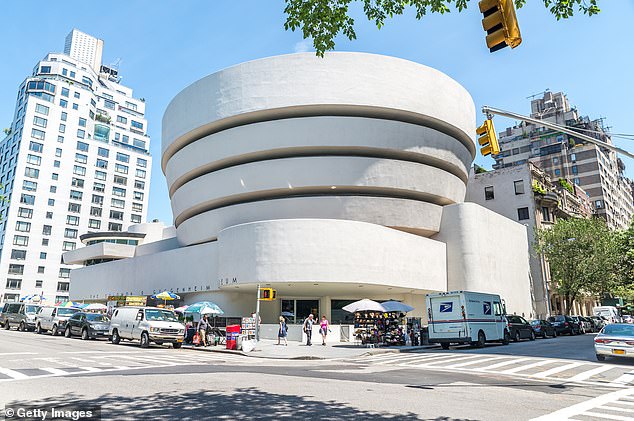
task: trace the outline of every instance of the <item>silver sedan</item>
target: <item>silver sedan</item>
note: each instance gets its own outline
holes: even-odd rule
[[[606,356],[627,357],[634,357],[634,325],[630,324],[619,323],[615,324],[609,324],[604,327],[594,339],[594,344],[597,360],[604,361]]]

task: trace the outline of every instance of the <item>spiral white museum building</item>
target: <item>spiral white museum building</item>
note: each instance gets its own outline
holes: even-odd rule
[[[505,299],[508,311],[531,316],[532,308],[526,227],[472,203],[464,203],[469,170],[475,155],[475,106],[469,94],[460,84],[435,69],[397,58],[361,53],[330,53],[321,58],[309,53],[273,57],[248,62],[214,73],[185,88],[169,104],[162,120],[162,167],[169,189],[175,229],[156,224],[132,229],[136,244],[96,243],[65,254],[67,263],[102,262],[71,271],[71,299],[102,302],[110,295],[147,295],[165,290],[175,291],[188,303],[207,300],[217,303],[229,317],[247,315],[255,309],[256,285],[277,289],[278,300],[261,304],[263,323],[274,323],[282,312],[298,323],[311,311],[328,316],[334,324],[346,318],[340,307],[356,299],[399,300],[416,307],[411,315],[425,318],[424,295],[430,291],[465,290],[498,293]],[[109,233],[91,234],[87,238],[107,237]]]

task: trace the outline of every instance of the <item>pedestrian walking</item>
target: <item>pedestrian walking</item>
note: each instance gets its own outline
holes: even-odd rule
[[[277,345],[278,345],[282,344],[280,342],[282,338],[284,341],[284,345],[287,346],[287,327],[285,319],[283,316],[280,316],[279,321],[278,341]]]
[[[311,346],[312,329],[314,322],[314,318],[312,312],[304,321],[303,325],[303,329],[307,337],[307,341],[306,346]]]
[[[207,318],[207,314],[204,314],[198,324],[198,325],[197,329],[200,337],[200,341],[202,345],[206,347],[208,346],[207,337],[207,331],[209,327],[209,324]]]
[[[320,324],[320,330],[319,330],[322,337],[322,345],[325,346],[326,344],[326,338],[328,333],[329,327],[329,323],[325,315],[323,315]]]

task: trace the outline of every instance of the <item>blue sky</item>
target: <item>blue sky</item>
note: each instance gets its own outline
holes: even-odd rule
[[[160,169],[160,126],[163,113],[170,100],[183,88],[201,77],[226,67],[252,59],[310,49],[310,44],[303,41],[300,33],[284,31],[284,2],[279,0],[227,0],[201,1],[113,0],[103,3],[68,0],[54,5],[31,0],[4,1],[1,7],[3,23],[0,27],[0,128],[9,126],[13,116],[17,87],[47,52],[62,51],[66,34],[74,27],[105,40],[104,62],[113,62],[119,57],[123,83],[135,89],[135,96],[146,98],[148,126],[154,159],[148,217],[171,222],[172,218],[164,177]],[[571,102],[582,114],[594,118],[603,117],[614,133],[634,133],[634,114],[631,104],[634,93],[634,32],[630,26],[634,21],[634,2],[600,0],[601,14],[591,17],[580,15],[558,22],[543,6],[542,1],[534,0],[517,12],[524,43],[514,50],[506,49],[491,55],[486,48],[476,0],[471,0],[469,11],[440,15],[429,15],[419,22],[409,13],[391,20],[380,30],[366,20],[358,8],[353,10],[358,40],[350,42],[341,37],[337,43],[337,51],[362,51],[401,57],[439,69],[458,81],[472,94],[478,111],[484,104],[525,114],[530,112],[528,96],[548,90],[566,92]],[[495,124],[498,131],[514,122],[496,117]],[[618,145],[634,152],[634,141],[616,141]],[[494,161],[490,158],[477,157],[476,162],[488,168]],[[627,174],[634,178],[634,161],[626,159]]]

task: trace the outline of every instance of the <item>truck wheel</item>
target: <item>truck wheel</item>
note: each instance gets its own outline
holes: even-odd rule
[[[180,342],[175,342],[172,344],[174,349],[180,349],[182,347],[182,343]]]
[[[150,341],[149,340],[149,336],[147,332],[143,332],[140,339],[140,344],[141,348],[148,348],[149,346]]]
[[[53,337],[58,335],[58,328],[57,324],[53,324],[51,333]]]
[[[119,335],[118,330],[114,329],[116,330],[113,330],[112,336],[111,340],[114,345],[119,344],[121,339]]]
[[[10,324],[8,320],[6,322],[5,320],[4,329],[6,330],[10,330]]]
[[[450,346],[450,344],[446,342],[443,342],[442,344],[441,342],[441,346],[443,350],[448,350]]]
[[[505,345],[509,345],[511,339],[510,336],[509,332],[506,330],[505,330],[503,335],[502,344]]]
[[[478,340],[476,343],[477,348],[483,348],[485,345],[486,341],[486,337],[483,331],[479,331],[478,336]]]

